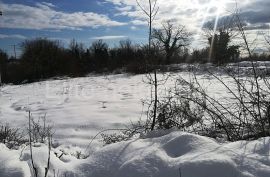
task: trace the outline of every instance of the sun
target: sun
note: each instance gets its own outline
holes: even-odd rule
[[[212,7],[216,8],[216,14],[219,15],[224,12],[225,12],[226,8],[226,4],[229,2],[226,0],[212,0],[210,4]]]
[[[209,17],[213,17],[214,15],[215,19],[215,23],[216,21],[215,25],[217,25],[219,19],[222,14],[226,12],[226,5],[231,1],[233,0],[209,0],[209,2],[207,3],[204,11],[203,14],[202,26],[200,27],[204,27],[203,26],[208,19],[209,21]]]

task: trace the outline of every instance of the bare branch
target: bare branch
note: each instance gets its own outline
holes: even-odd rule
[[[137,4],[144,13],[149,17],[150,17],[150,15],[142,6],[139,2],[140,1],[136,0]]]
[[[189,45],[190,37],[190,33],[187,32],[184,26],[182,26],[174,27],[172,23],[170,21],[166,21],[168,22],[162,24],[163,28],[164,29],[155,29],[153,32],[153,38],[162,43],[163,49],[165,50],[166,54],[166,59],[168,64],[170,63],[170,59],[175,52],[180,48]]]

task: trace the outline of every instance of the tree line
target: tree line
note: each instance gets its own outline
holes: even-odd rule
[[[82,76],[91,72],[111,72],[119,69],[123,69],[127,72],[134,73],[143,73],[151,71],[156,66],[180,63],[202,63],[211,62],[217,64],[225,64],[223,63],[238,61],[240,53],[240,46],[236,45],[231,45],[232,36],[228,28],[220,28],[214,33],[207,35],[208,43],[208,47],[191,51],[190,46],[192,39],[192,34],[183,26],[177,26],[173,23],[169,21],[162,24],[161,29],[153,29],[151,36],[152,38],[152,44],[150,50],[148,45],[140,45],[132,43],[129,39],[120,41],[117,47],[110,48],[104,41],[100,40],[94,41],[90,47],[86,47],[82,44],[73,39],[66,48],[61,41],[51,40],[44,38],[38,38],[30,40],[26,40],[21,43],[22,55],[17,59],[10,57],[2,50],[0,50],[0,71],[2,83],[11,83],[18,84],[26,82],[32,82],[58,76],[69,76],[73,77]],[[255,55],[254,59],[266,60],[270,59],[269,55]],[[206,34],[211,31],[211,27],[208,26]]]

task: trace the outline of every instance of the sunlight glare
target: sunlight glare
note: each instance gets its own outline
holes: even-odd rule
[[[212,34],[215,34],[217,29],[219,20],[221,14],[224,10],[226,2],[225,0],[211,0],[208,6],[210,8],[214,8],[212,7],[216,8],[215,20],[214,25],[213,31],[214,33]],[[213,51],[213,45],[211,45],[209,55],[209,60],[210,62],[211,58]],[[212,35],[212,39],[211,44],[213,44],[215,39],[215,35],[213,37]],[[204,22],[205,24],[205,20],[204,18]],[[208,11],[207,13],[209,13]]]

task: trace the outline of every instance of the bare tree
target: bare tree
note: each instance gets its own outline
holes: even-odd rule
[[[167,21],[167,22],[163,24],[163,28],[161,29],[154,29],[153,32],[153,38],[160,42],[165,51],[166,55],[166,63],[169,64],[171,59],[171,58],[176,51],[182,47],[185,47],[189,45],[190,43],[190,36],[191,34],[186,30],[185,26],[180,25],[178,26],[174,26],[171,21]]]
[[[143,5],[138,1],[140,0],[136,0],[137,4],[140,8],[145,14],[148,18],[149,33],[148,50],[148,52],[149,56],[151,52],[152,36],[152,29],[153,21],[154,21],[157,14],[159,10],[159,7],[157,7],[157,0],[148,0],[148,8],[143,7]],[[151,78],[150,80],[153,80],[155,97],[154,100],[154,105],[153,118],[151,126],[151,130],[153,130],[155,126],[157,110],[158,97],[157,88],[158,90],[157,72],[155,68],[154,71],[154,79],[150,74]]]
[[[82,59],[83,55],[85,52],[85,51],[84,47],[82,43],[79,43],[74,39],[73,38],[70,42],[69,47],[69,49],[72,55],[80,59]]]
[[[159,7],[157,7],[157,0],[148,0],[148,6],[149,6],[148,8],[144,7],[143,6],[139,1],[140,0],[136,0],[137,4],[140,8],[145,14],[148,18],[149,33],[149,37],[148,42],[149,42],[148,46],[149,44],[149,52],[151,48],[152,36],[152,31],[153,21],[154,21],[157,14],[159,10]]]

